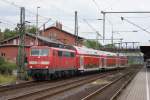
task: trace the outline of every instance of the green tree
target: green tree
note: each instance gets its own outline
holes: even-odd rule
[[[89,48],[98,49],[99,49],[103,46],[98,42],[93,40],[86,40],[85,42],[84,40],[84,45]]]
[[[26,32],[32,33],[35,34],[36,32],[36,27],[34,26],[26,26]]]
[[[11,30],[7,28],[6,28],[3,33],[4,33],[4,39],[6,39],[14,36],[18,34],[17,28],[13,29],[15,30]]]
[[[14,28],[13,30],[6,28],[3,33],[4,35],[4,39],[6,39],[14,36],[18,34],[19,34],[19,28],[15,27],[17,28]],[[35,34],[36,30],[36,27],[34,26],[26,26],[26,32],[27,32]]]

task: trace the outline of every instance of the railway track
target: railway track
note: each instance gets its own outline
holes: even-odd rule
[[[139,70],[135,72],[129,72],[113,81],[108,84],[104,85],[103,87],[99,88],[92,93],[82,98],[81,100],[116,100],[119,94],[122,92],[123,88],[125,88],[128,84],[134,77]]]
[[[103,72],[103,74],[99,74],[90,76],[85,77],[87,78],[78,79],[70,81],[67,82],[67,81],[60,84],[60,81],[59,84],[56,84],[52,86],[48,87],[45,89],[28,93],[27,93],[23,95],[17,96],[16,94],[16,96],[12,98],[7,98],[10,100],[36,100],[34,99],[39,100],[41,100],[50,96],[53,96],[62,92],[78,87],[87,83],[91,82],[100,78],[107,77],[105,76],[111,75],[117,72],[115,71],[111,72],[108,72],[104,74]]]
[[[15,90],[28,87],[28,88],[36,85],[42,85],[43,83],[43,85],[47,83],[51,83],[50,82],[52,83],[62,81],[62,80],[53,80],[49,81],[31,81],[17,84],[13,84],[4,86],[0,86],[0,93],[4,92],[9,91]],[[71,78],[65,78],[67,79],[64,79],[64,80],[69,79]],[[76,78],[77,77],[72,77],[72,78]],[[83,76],[78,76],[81,77]]]
[[[3,92],[8,91],[14,89],[18,89],[24,87],[32,86],[38,83],[34,81],[30,81],[28,82],[22,83],[9,85],[5,86],[1,86],[0,88],[0,92]],[[41,83],[40,81],[39,83]]]
[[[130,71],[126,69],[124,70],[119,70],[103,73],[95,74],[84,76],[71,78],[63,80],[56,80],[52,82],[51,81],[47,82],[31,82],[23,84],[18,85],[18,86],[11,87],[7,87],[0,89],[0,100],[41,100],[53,97],[54,95],[54,97],[62,93],[65,93],[67,91],[74,90],[76,88],[82,87],[84,85],[92,82],[98,79],[107,78],[109,76],[114,75],[119,72],[124,73]],[[117,96],[120,92],[118,92],[118,94],[115,92]],[[116,98],[115,94],[114,97],[115,98]],[[10,93],[8,92],[13,91]],[[4,90],[4,95],[3,93]],[[14,88],[16,87],[16,89]]]

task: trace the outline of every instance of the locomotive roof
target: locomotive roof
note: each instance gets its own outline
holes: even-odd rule
[[[71,52],[76,52],[73,50],[61,48],[52,47],[46,46],[33,46],[30,48],[42,48],[40,49],[48,48],[52,48],[56,50],[66,51]]]
[[[51,47],[49,47],[55,49],[56,50],[65,51],[72,52],[76,52],[73,50],[61,48]]]
[[[50,48],[47,46],[33,46],[30,48]]]

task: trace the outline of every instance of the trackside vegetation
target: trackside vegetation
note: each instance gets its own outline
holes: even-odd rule
[[[3,83],[8,83],[12,82],[16,80],[16,76],[13,75],[13,71],[16,70],[17,66],[16,68],[16,64],[5,61],[3,57],[0,57],[0,84]]]

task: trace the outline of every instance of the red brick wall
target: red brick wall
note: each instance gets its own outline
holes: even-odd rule
[[[16,46],[3,46],[5,47],[0,47],[0,56],[3,56],[6,60],[14,62],[16,62],[16,58],[18,54],[18,47]],[[24,49],[26,50],[26,54],[29,55],[29,48]]]
[[[69,34],[62,31],[57,30],[59,29],[53,28],[51,28],[42,33],[42,36],[50,38],[53,38],[62,42],[63,43],[71,45],[75,44],[75,38],[71,35],[69,35]]]

